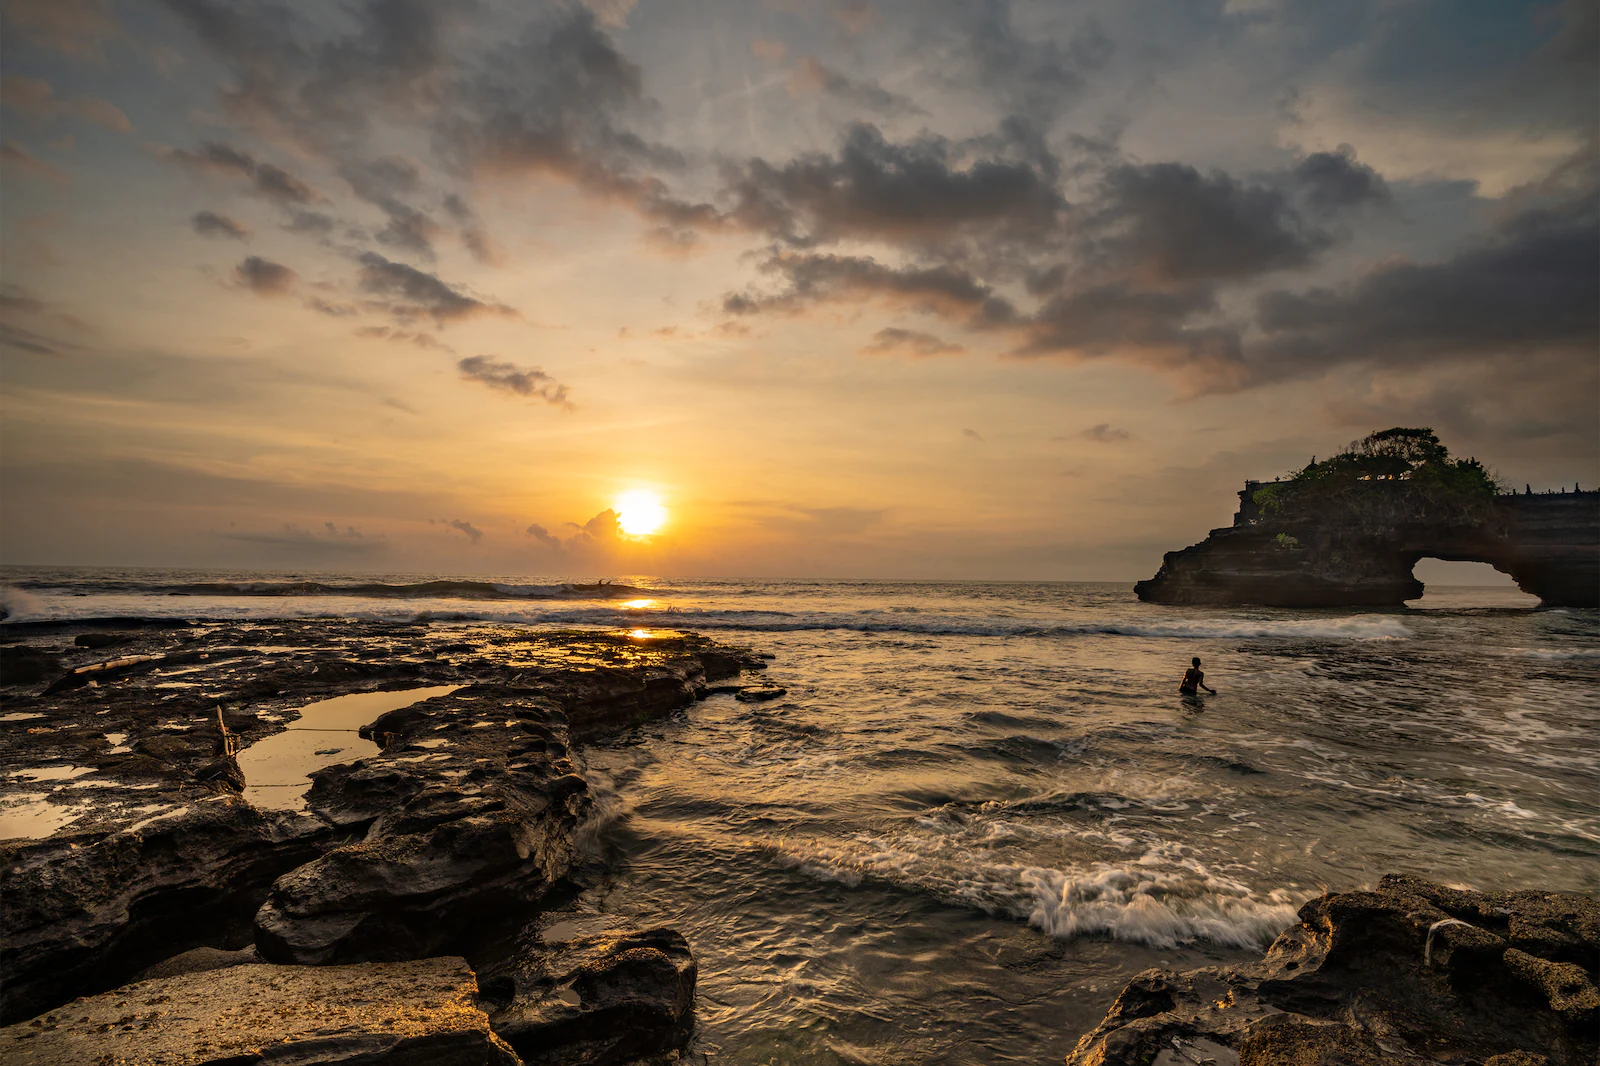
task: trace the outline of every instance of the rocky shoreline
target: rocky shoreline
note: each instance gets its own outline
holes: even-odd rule
[[[1331,894],[1309,901],[1299,911],[1300,922],[1279,936],[1258,963],[1187,971],[1146,970],[1131,980],[1098,1028],[1083,1036],[1066,1061],[1069,1066],[1391,1066],[1449,1063],[1489,1066],[1588,1066],[1596,1061],[1600,1003],[1600,905],[1588,897],[1532,891],[1487,894],[1451,888],[1407,876],[1389,875],[1372,890]]]
[[[604,928],[553,936],[584,875],[579,833],[593,801],[571,747],[677,711],[713,691],[740,692],[765,662],[753,652],[680,633],[538,632],[511,628],[323,621],[157,626],[125,622],[7,627],[0,702],[0,751],[10,772],[0,785],[0,807],[9,831],[36,834],[0,843],[5,927],[0,936],[0,987],[4,988],[0,1057],[16,1062],[209,1061],[626,1062],[673,1052],[691,1031],[695,964],[681,935],[608,918]],[[383,715],[360,734],[327,734],[348,760],[316,771],[302,809],[263,809],[240,795],[246,782],[233,753],[296,726],[300,706],[353,693],[443,685],[455,688]],[[364,1007],[360,1020],[318,1028],[309,1010],[326,969]],[[396,980],[394,966],[422,967],[442,992],[426,1003]],[[201,1007],[221,968],[246,1003]],[[261,1016],[262,1002],[302,1020],[274,1035]]]
[[[614,1064],[677,1062],[693,1030],[697,963],[683,935],[596,910],[583,890],[602,873],[585,845],[596,805],[574,745],[601,741],[720,692],[757,702],[778,693],[759,654],[678,632],[549,632],[479,624],[308,621],[156,624],[114,620],[0,629],[0,819],[24,836],[1,842],[0,1060],[19,1063],[269,1063]],[[1374,889],[1313,899],[1256,964],[1139,974],[1066,1060],[1072,1066],[1436,1063],[1564,1066],[1595,1061],[1600,957],[1600,905],[1585,897],[1537,892],[1482,894],[1391,875]],[[333,763],[314,770],[303,801],[256,804],[246,798],[251,746],[307,726],[315,701],[415,689],[356,731],[315,741]]]

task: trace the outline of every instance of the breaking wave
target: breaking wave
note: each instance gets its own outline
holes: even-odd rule
[[[380,599],[547,600],[630,598],[649,594],[649,590],[615,583],[514,584],[463,580],[437,580],[413,583],[285,581],[219,581],[152,584],[135,581],[74,581],[23,580],[13,583],[16,589],[47,590],[69,590],[75,594],[130,594],[172,597],[294,597],[327,596]]]
[[[1168,846],[1157,846],[1131,862],[1093,863],[1081,868],[1062,869],[987,861],[972,849],[942,847],[926,839],[890,838],[861,834],[851,840],[830,842],[782,840],[768,845],[779,861],[805,874],[853,886],[874,880],[907,890],[927,892],[943,902],[974,907],[989,914],[1019,919],[1059,940],[1098,935],[1166,950],[1194,940],[1243,949],[1262,948],[1295,922],[1298,906],[1317,892],[1278,888],[1263,895],[1232,879],[1216,875],[1191,858],[1179,860]]]

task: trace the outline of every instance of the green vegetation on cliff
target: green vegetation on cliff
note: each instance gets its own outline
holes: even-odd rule
[[[1252,497],[1263,518],[1270,516],[1287,521],[1337,516],[1370,521],[1410,521],[1474,523],[1488,516],[1499,488],[1491,472],[1475,459],[1453,459],[1431,428],[1394,428],[1368,435],[1331,458],[1312,462],[1283,481],[1259,488]]]

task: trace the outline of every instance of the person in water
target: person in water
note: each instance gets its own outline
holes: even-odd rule
[[[1192,666],[1185,673],[1179,689],[1181,695],[1192,697],[1197,696],[1199,689],[1203,689],[1208,693],[1213,694],[1217,693],[1204,683],[1204,675],[1200,668],[1201,664],[1201,659],[1195,656],[1192,660]]]

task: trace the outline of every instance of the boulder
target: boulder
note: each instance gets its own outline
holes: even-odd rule
[[[1067,1059],[1069,1066],[1140,1066],[1181,1053],[1183,1042],[1207,1041],[1222,1050],[1207,1057],[1248,1066],[1354,1066],[1451,1061],[1547,1062],[1551,1066],[1590,1066],[1595,1061],[1600,990],[1600,903],[1583,896],[1536,892],[1484,893],[1449,888],[1411,877],[1390,875],[1372,890],[1325,895],[1302,906],[1299,924],[1282,933],[1259,963],[1175,973],[1154,969],[1134,977],[1098,1027],[1082,1037]]]
[[[517,1057],[492,1031],[476,1000],[476,975],[462,958],[434,958],[406,962],[318,968],[252,964],[142,981],[101,995],[80,999],[25,1022],[0,1029],[0,1059],[13,1066],[82,1066],[96,1062],[124,1066],[222,1066],[344,1064],[403,1066],[517,1066]]]

